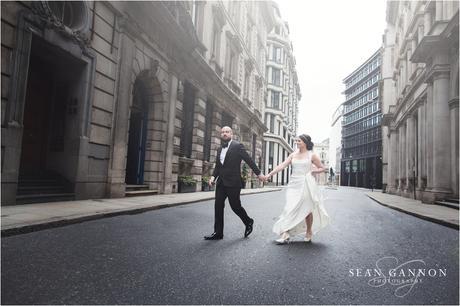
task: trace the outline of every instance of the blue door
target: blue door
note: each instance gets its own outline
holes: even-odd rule
[[[128,149],[126,171],[126,183],[135,185],[144,184],[144,170],[145,154],[147,134],[148,114],[147,104],[145,102],[145,96],[139,86],[135,86],[133,105],[131,110],[131,114],[129,128],[129,134]]]

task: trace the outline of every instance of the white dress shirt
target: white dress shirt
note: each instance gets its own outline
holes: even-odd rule
[[[231,139],[228,143],[228,146],[226,148],[222,148],[220,156],[220,161],[223,166],[225,158],[225,157],[232,141]]]

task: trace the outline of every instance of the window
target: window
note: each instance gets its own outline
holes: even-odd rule
[[[270,114],[270,133],[274,133],[274,132],[275,116],[272,114]]]
[[[271,95],[271,107],[274,108],[279,109],[280,101],[280,92],[273,92],[272,90]]]
[[[227,54],[225,71],[226,75],[227,78],[236,82],[238,74],[238,57],[235,51],[231,41],[227,39]]]
[[[183,111],[182,126],[180,144],[180,155],[186,157],[190,158],[192,151],[192,144],[194,119],[195,97],[195,91],[193,87],[188,83],[184,83],[184,102]]]
[[[272,50],[272,60],[276,61],[278,63],[282,63],[282,49],[279,47],[274,46]]]
[[[221,33],[220,29],[215,22],[213,28],[212,48],[212,57],[214,57],[215,62],[218,63],[219,63],[220,53],[220,41]]]
[[[276,85],[281,86],[281,71],[280,69],[272,68],[272,84]]]
[[[358,170],[358,160],[353,160],[352,163],[352,172],[357,172]]]
[[[244,85],[244,97],[248,99],[249,99],[250,85],[250,74],[247,70],[245,74]]]
[[[252,54],[252,50],[251,46],[252,40],[251,41],[252,33],[252,25],[248,18],[247,24],[246,39],[246,45],[248,48],[249,53]]]
[[[274,148],[274,144],[273,142],[269,142],[269,165],[268,165],[270,169],[270,172],[273,168],[273,164]]]

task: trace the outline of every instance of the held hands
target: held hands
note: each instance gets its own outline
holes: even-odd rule
[[[258,174],[258,179],[263,182],[265,182],[271,177],[268,175],[264,175],[260,174],[259,176]],[[214,183],[215,178],[212,176],[211,176],[208,182],[209,187],[213,187],[212,186],[215,182]]]
[[[267,182],[270,177],[270,175],[264,175],[260,174],[258,177],[260,181],[265,182]]]
[[[259,173],[258,178],[261,182],[265,182],[266,180],[266,176],[265,176],[261,174],[260,175]]]

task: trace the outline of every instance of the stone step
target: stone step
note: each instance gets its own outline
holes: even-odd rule
[[[458,203],[457,204],[459,203],[459,199],[449,198],[450,199],[445,199],[446,202]]]
[[[140,185],[129,184],[127,185],[126,186],[126,191],[144,190],[148,190],[149,186],[149,185],[140,184]]]
[[[458,210],[459,209],[459,205],[458,203],[443,201],[436,201],[435,204],[456,209]]]
[[[159,194],[157,193],[160,191],[156,190],[135,190],[133,191],[126,191],[125,194],[126,197],[143,196]]]

